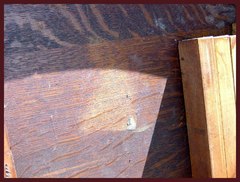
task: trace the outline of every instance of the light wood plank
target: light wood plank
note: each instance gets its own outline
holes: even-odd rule
[[[220,100],[221,112],[223,127],[223,133],[226,159],[226,163],[227,173],[228,177],[236,177],[236,114],[235,97],[233,80],[232,61],[230,41],[230,36],[221,36],[219,37],[215,37],[214,40],[216,57],[218,74],[219,86],[219,92]]]
[[[188,128],[190,151],[192,167],[192,173],[193,177],[212,177],[216,178],[221,177],[234,177],[234,163],[236,159],[234,157],[234,144],[236,144],[234,129],[235,129],[235,114],[234,93],[232,76],[230,50],[228,37],[220,37],[218,38],[208,37],[202,38],[179,42],[180,61],[182,72],[182,77]]]

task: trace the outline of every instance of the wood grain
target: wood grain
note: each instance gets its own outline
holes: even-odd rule
[[[177,41],[182,39],[207,35],[216,35],[225,34],[231,31],[231,24],[235,19],[235,8],[231,5],[107,5],[100,4],[94,5],[67,4],[69,5],[4,5],[4,12],[4,102],[6,106],[4,112],[17,173],[19,177],[191,177],[191,169],[189,155],[182,88],[177,46]],[[133,131],[126,130],[129,118],[133,118],[137,123],[137,128]]]
[[[183,41],[179,43],[179,50],[181,67],[182,73],[183,87],[186,112],[188,133],[188,137],[189,141],[191,162],[192,172],[192,177],[211,177],[210,156],[210,152],[208,146],[208,140],[206,119],[206,115],[204,105],[204,95],[203,90],[202,75],[200,61],[200,54],[198,51],[198,40],[192,40],[190,41]],[[195,58],[195,61],[192,61],[192,58]],[[201,170],[199,170],[199,166],[201,166]],[[214,115],[218,112],[213,112]]]
[[[6,127],[4,130],[4,178],[15,178],[17,177],[16,173],[15,166],[12,155],[11,149],[9,143]]]
[[[235,94],[235,101],[236,99],[236,35],[233,35],[231,36],[230,37],[231,54],[231,59],[232,57],[231,61],[232,63],[233,77],[234,82]]]
[[[122,43],[104,43],[68,49],[25,54],[20,61],[16,54],[6,59],[6,63],[13,61],[18,64],[9,64],[15,69],[14,74],[20,76],[30,68],[34,68],[45,60],[45,67],[51,69],[51,66],[61,66],[62,58],[67,66],[83,66],[76,70],[65,71],[42,74],[37,73],[32,76],[21,79],[15,79],[5,83],[6,98],[13,98],[6,102],[7,106],[5,110],[6,119],[10,132],[17,131],[17,134],[11,135],[11,139],[17,143],[11,143],[19,177],[41,177],[141,177],[156,120],[167,80],[168,72],[161,69],[168,67],[169,62],[164,62],[155,63],[155,70],[161,70],[161,75],[151,75],[146,73],[153,63],[151,59],[158,59],[167,48],[160,42],[162,41],[147,40],[143,55],[140,43],[133,40]],[[128,131],[127,126],[129,118],[133,118],[137,124],[136,130]],[[162,52],[155,48],[155,43],[162,47]],[[163,59],[169,60],[172,55],[165,55]],[[133,66],[139,70],[125,70]],[[17,95],[9,90],[19,90]],[[89,65],[96,65],[91,67],[83,68]],[[55,57],[59,58],[57,63]],[[103,68],[105,64],[109,66]]]
[[[189,139],[192,169],[192,173],[193,177],[201,178],[206,177],[220,178],[234,177],[236,170],[236,132],[236,113],[234,93],[233,79],[229,39],[229,36],[222,36],[218,37],[206,37],[183,41],[179,43],[180,59],[182,74],[183,86],[186,110],[187,122]]]
[[[235,98],[234,79],[232,65],[232,58],[234,58],[231,54],[231,45],[230,43],[231,37],[227,36],[221,36],[219,37],[214,37],[214,42],[216,57],[219,85],[219,92],[221,111],[220,109],[221,114],[223,129],[224,149],[226,160],[226,165],[227,177],[234,178],[236,177],[236,111]],[[236,60],[236,55],[235,57]]]
[[[63,4],[59,5],[53,4],[46,4],[30,5],[4,5],[4,28],[5,32],[4,39],[4,50],[5,54],[13,52],[35,51],[39,50],[50,49],[100,42],[104,41],[121,40],[129,39],[135,37],[142,37],[158,35],[167,35],[176,32],[187,32],[197,30],[201,30],[205,28],[214,29],[221,29],[231,25],[235,20],[235,7],[232,5],[219,5],[204,4],[194,5],[180,4],[176,5],[158,4],[154,5],[148,4],[141,5],[135,4],[127,5],[129,4],[109,5],[99,4],[95,5],[83,4]]]

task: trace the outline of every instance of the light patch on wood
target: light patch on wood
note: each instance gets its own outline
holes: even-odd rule
[[[134,118],[132,117],[131,116],[128,120],[127,125],[127,130],[135,130],[137,126],[137,124]]]

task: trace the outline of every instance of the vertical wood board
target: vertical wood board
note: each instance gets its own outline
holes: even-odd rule
[[[236,116],[232,68],[231,61],[231,56],[229,40],[228,36],[220,37],[206,37],[179,42],[180,59],[182,74],[184,94],[188,128],[193,178],[194,177],[233,177],[236,172],[236,166],[235,168],[236,158],[235,159],[236,151]]]

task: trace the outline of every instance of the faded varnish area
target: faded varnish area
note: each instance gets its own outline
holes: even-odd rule
[[[214,35],[227,34],[231,32],[231,25],[235,20],[235,8],[231,5],[95,5],[69,5],[4,5],[4,12],[4,111],[4,121],[8,130],[9,140],[18,177],[172,177],[191,177],[191,173],[181,78],[177,47],[177,41],[182,39],[207,35]]]

